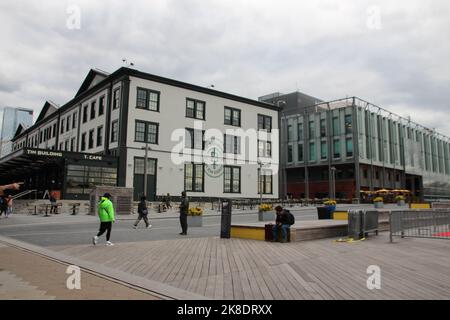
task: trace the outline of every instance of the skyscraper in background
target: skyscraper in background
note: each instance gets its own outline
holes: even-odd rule
[[[14,137],[14,135],[20,123],[26,126],[31,126],[33,122],[33,109],[18,108],[8,107],[4,107],[0,112],[0,157],[3,157],[10,153],[12,149],[10,140]]]

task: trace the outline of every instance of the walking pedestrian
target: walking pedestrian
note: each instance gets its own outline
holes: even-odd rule
[[[101,199],[98,205],[98,213],[100,221],[100,227],[99,231],[97,235],[93,237],[93,244],[96,245],[100,236],[106,232],[106,246],[113,246],[113,243],[110,242],[111,231],[112,227],[112,223],[115,222],[115,215],[114,208],[113,204],[111,200],[111,194],[105,193]]]
[[[182,198],[179,208],[180,208],[180,222],[182,230],[183,231],[179,234],[182,235],[187,235],[187,228],[188,230],[187,221],[187,216],[189,209],[189,202],[187,198],[186,193],[184,190],[181,194]]]
[[[6,218],[7,216],[7,201],[5,196],[3,194],[0,198],[0,215],[1,217],[4,212],[5,216]]]
[[[146,202],[146,197],[144,196],[142,196],[138,205],[138,217],[136,221],[133,226],[134,229],[137,229],[137,226],[142,219],[144,220],[147,229],[152,227],[153,226],[149,224],[148,217],[148,208]]]
[[[10,194],[7,198],[7,204],[6,217],[8,218],[11,213],[12,215],[13,209],[13,199],[11,195]]]
[[[50,214],[57,214],[57,201],[53,193],[52,192],[49,199],[51,204]]]

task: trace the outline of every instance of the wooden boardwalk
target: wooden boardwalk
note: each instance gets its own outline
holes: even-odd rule
[[[382,232],[378,237],[374,236],[365,241],[350,243],[339,243],[329,239],[285,244],[239,239],[201,238],[128,243],[120,243],[113,247],[98,246],[54,247],[48,248],[75,257],[166,284],[214,299],[389,299],[450,299],[450,241],[426,239],[399,239],[393,244],[389,243],[388,234]],[[367,290],[366,282],[369,276],[366,272],[369,265],[378,265],[381,269],[381,290]]]

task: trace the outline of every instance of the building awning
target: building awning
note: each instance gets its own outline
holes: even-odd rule
[[[86,160],[96,162],[101,162],[105,161],[117,164],[117,157],[93,154],[73,152],[57,151],[41,149],[27,148],[23,148],[1,159],[0,160],[0,178],[10,177],[11,182],[17,174],[18,175],[31,171],[38,170],[43,167],[48,165],[60,163],[66,159],[77,160]]]

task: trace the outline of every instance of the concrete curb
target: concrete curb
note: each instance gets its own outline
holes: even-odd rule
[[[152,280],[132,275],[97,264],[72,257],[37,246],[3,236],[0,236],[0,243],[27,251],[57,262],[68,265],[75,265],[79,267],[84,271],[106,279],[138,290],[145,291],[164,300],[208,300],[208,298],[201,295],[174,287]]]

